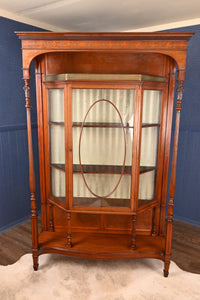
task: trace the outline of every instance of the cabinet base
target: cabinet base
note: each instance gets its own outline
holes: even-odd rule
[[[133,250],[131,246],[131,235],[94,233],[76,232],[72,233],[72,241],[73,245],[71,248],[67,247],[66,242],[66,232],[49,232],[45,231],[39,234],[39,255],[45,253],[57,253],[64,254],[70,256],[86,258],[99,259],[120,259],[143,258],[156,258],[164,260],[165,241],[165,237],[155,236],[157,237],[147,236],[136,236],[136,248]]]

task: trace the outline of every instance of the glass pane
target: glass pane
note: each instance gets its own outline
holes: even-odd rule
[[[145,124],[159,124],[160,120],[161,93],[162,93],[161,91],[153,90],[144,90],[143,93],[143,104],[142,123]]]
[[[141,175],[140,173],[138,204],[140,206],[149,202],[150,201],[155,199],[155,185],[156,179],[157,159],[159,139],[160,120],[161,102],[162,91],[154,90],[144,90],[143,93],[142,123],[141,142],[140,163]]]
[[[51,196],[55,197],[55,198],[65,204],[65,144],[65,138],[64,117],[64,89],[48,89],[48,100],[49,106],[48,104],[49,114],[49,128],[50,150],[50,156],[51,174]]]
[[[139,206],[140,206],[147,203],[151,200],[154,200],[155,194],[154,196],[155,191],[154,186],[155,188],[155,179],[156,171],[150,171],[152,172],[147,172],[143,174],[140,174],[139,189],[139,202],[138,200]]]
[[[74,123],[78,122],[82,122],[88,110],[92,104],[96,101],[100,99],[106,99],[112,102],[120,112],[124,124],[129,124],[129,126],[133,126],[134,116],[134,106],[135,90],[115,89],[73,89],[72,94],[73,104],[72,102],[73,110],[72,108],[73,116],[73,121]],[[104,123],[118,123],[118,116],[113,108],[113,106],[106,102],[102,102],[100,105],[93,107],[92,112],[87,118],[87,122]]]
[[[64,128],[63,126],[55,125],[50,125],[50,163],[53,164],[65,164],[65,135]]]
[[[50,89],[48,90],[49,106],[49,121],[52,122],[64,122],[64,90],[62,89]]]
[[[148,127],[146,128],[142,128],[141,145],[141,149],[140,166],[153,166],[155,167],[157,163],[157,157],[158,139],[159,127]]]
[[[130,178],[127,174],[131,175],[132,155],[133,127],[134,113],[134,98],[135,90],[103,89],[72,89],[73,131],[73,167],[74,171],[73,182],[73,194],[74,200],[73,205],[84,206],[115,206],[130,207],[130,190],[131,182]],[[123,168],[126,175],[121,175]]]
[[[81,140],[81,161],[83,165],[113,165],[122,166],[124,158],[124,134],[122,128],[106,128],[92,127],[86,128],[84,127],[82,131]],[[81,130],[80,126],[73,128],[73,164],[79,164],[79,142]],[[126,140],[126,164],[131,166],[132,160],[132,151],[133,129],[131,128],[125,128]]]
[[[73,174],[73,188],[74,202],[74,206],[119,206],[120,202],[122,207],[130,207],[130,203],[131,181],[131,175],[124,175],[118,187],[109,198],[104,199],[96,197],[90,193],[85,184],[83,178],[81,174]],[[116,176],[118,180],[118,175],[114,174],[84,174],[89,183],[90,181],[91,189],[95,190],[97,194],[108,194],[111,188],[115,188]]]
[[[65,173],[61,171],[54,168],[51,168],[51,195],[56,198],[60,201],[64,203],[65,203]]]

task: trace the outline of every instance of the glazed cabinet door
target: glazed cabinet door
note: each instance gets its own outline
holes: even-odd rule
[[[72,117],[71,123],[72,131],[72,173],[73,173],[71,185],[71,208],[75,209],[90,210],[129,210],[133,207],[132,190],[132,161],[135,107],[135,100],[136,88],[113,87],[91,86],[80,87],[72,85],[70,89],[70,93]]]

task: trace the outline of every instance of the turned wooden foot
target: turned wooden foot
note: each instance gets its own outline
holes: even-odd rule
[[[164,270],[163,269],[164,277],[168,277],[169,273],[168,271]]]
[[[39,264],[38,263],[38,255],[33,254],[33,267],[34,271],[37,271],[38,269]]]
[[[38,269],[39,264],[35,265],[33,265],[34,272],[35,271],[39,270]]]
[[[164,277],[168,277],[169,273],[169,271],[170,261],[165,261],[163,273],[164,273]]]

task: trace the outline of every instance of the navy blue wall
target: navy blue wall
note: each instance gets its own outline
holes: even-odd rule
[[[35,30],[39,31],[41,29],[0,17],[0,22],[0,232],[20,222],[29,218],[30,212],[28,173],[28,159],[27,146],[25,105],[23,88],[21,54],[21,44],[14,32],[15,31],[30,31]],[[169,31],[194,31],[196,33],[189,43],[184,97],[183,102],[183,109],[181,113],[180,135],[178,155],[177,174],[174,215],[176,219],[195,224],[200,226],[200,121],[200,25],[171,30]],[[32,101],[32,111],[33,139],[37,190],[36,195],[39,208],[39,183],[38,160],[37,137],[37,121],[35,100],[34,75],[32,75],[32,93],[31,97]]]
[[[168,31],[181,32],[196,32],[189,42],[188,46],[188,50],[186,72],[186,76],[184,86],[184,91],[180,126],[179,145],[178,152],[177,171],[176,190],[175,195],[174,218],[186,222],[200,226],[200,25],[192,26],[175,29]]]
[[[26,124],[25,104],[23,88],[23,84],[22,76],[21,42],[13,31],[26,31],[41,30],[41,29],[1,17],[0,20],[0,232],[20,222],[29,218],[30,212],[28,169],[27,139]],[[37,122],[35,98],[34,75],[33,75],[31,95],[32,103],[32,115],[33,137],[37,192],[36,194],[39,207],[39,183],[37,137]]]

